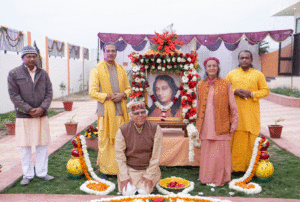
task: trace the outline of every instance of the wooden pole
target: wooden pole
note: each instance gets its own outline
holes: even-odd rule
[[[70,51],[69,47],[69,43],[67,43],[67,63],[68,77],[68,96],[70,93],[70,56],[69,49]]]
[[[83,84],[82,82],[83,88],[82,88],[84,91],[84,74],[85,76],[84,72],[85,74],[84,61],[84,47],[82,47],[82,54],[83,68],[82,78],[83,82],[82,80]]]
[[[46,44],[45,57],[46,67],[46,71],[49,75],[49,59],[48,44],[48,38],[46,35],[45,40]]]
[[[27,31],[27,37],[28,45],[31,46],[31,32]]]

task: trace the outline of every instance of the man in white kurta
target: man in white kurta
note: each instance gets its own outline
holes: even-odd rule
[[[48,175],[48,161],[47,146],[50,141],[50,133],[47,110],[51,103],[53,95],[52,90],[52,85],[49,77],[46,71],[36,66],[37,51],[32,46],[27,46],[23,48],[21,57],[23,61],[22,65],[11,70],[8,76],[8,89],[11,101],[12,101],[15,107],[16,119],[16,134],[17,146],[21,146],[21,159],[23,175],[22,185],[27,185],[34,177],[34,171],[35,169],[36,176],[45,180],[51,180],[55,177]],[[35,166],[33,165],[31,147],[35,146],[36,148],[36,162]]]
[[[138,194],[142,195],[149,194],[153,191],[154,186],[157,184],[161,177],[161,174],[159,166],[159,162],[161,154],[163,135],[160,126],[147,120],[146,121],[147,116],[145,104],[146,103],[139,102],[135,103],[130,103],[129,105],[131,121],[121,126],[116,135],[115,144],[115,150],[116,160],[119,166],[118,185],[119,190],[124,195],[131,195]]]

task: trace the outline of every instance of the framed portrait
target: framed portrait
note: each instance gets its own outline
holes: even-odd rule
[[[149,73],[148,76],[148,81],[150,88],[152,92],[147,92],[146,99],[146,103],[149,108],[148,119],[151,120],[161,120],[162,116],[165,116],[165,121],[182,121],[181,97],[179,88],[181,83],[181,78],[178,74],[154,73]],[[162,111],[167,108],[164,112]],[[167,107],[170,106],[172,107]]]

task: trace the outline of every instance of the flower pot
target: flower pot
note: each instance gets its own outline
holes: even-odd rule
[[[7,131],[9,135],[15,135],[15,123],[14,122],[12,123],[6,123]]]
[[[67,135],[74,135],[75,136],[77,131],[77,127],[78,123],[65,123],[65,127],[67,132]]]
[[[283,126],[279,125],[268,125],[270,134],[271,139],[272,138],[280,138],[281,136],[281,134]]]
[[[63,101],[64,109],[66,111],[72,111],[73,101]]]
[[[86,138],[86,146],[91,149],[98,152],[98,137],[91,139],[90,138]]]

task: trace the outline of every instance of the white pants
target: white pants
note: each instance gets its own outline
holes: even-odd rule
[[[36,176],[41,178],[46,176],[48,172],[48,155],[47,150],[48,152],[47,146],[36,146],[36,157],[35,170]],[[22,153],[21,158],[22,168],[23,174],[23,178],[32,179],[34,178],[34,168],[33,163],[31,150],[31,146],[26,146],[28,147],[22,147],[21,152]]]
[[[139,189],[133,185],[129,184],[131,183],[129,182],[128,181],[127,188],[125,191],[125,186],[122,191],[122,195],[126,196],[135,195],[136,191],[138,192],[138,195],[147,195],[147,192],[145,190]]]

